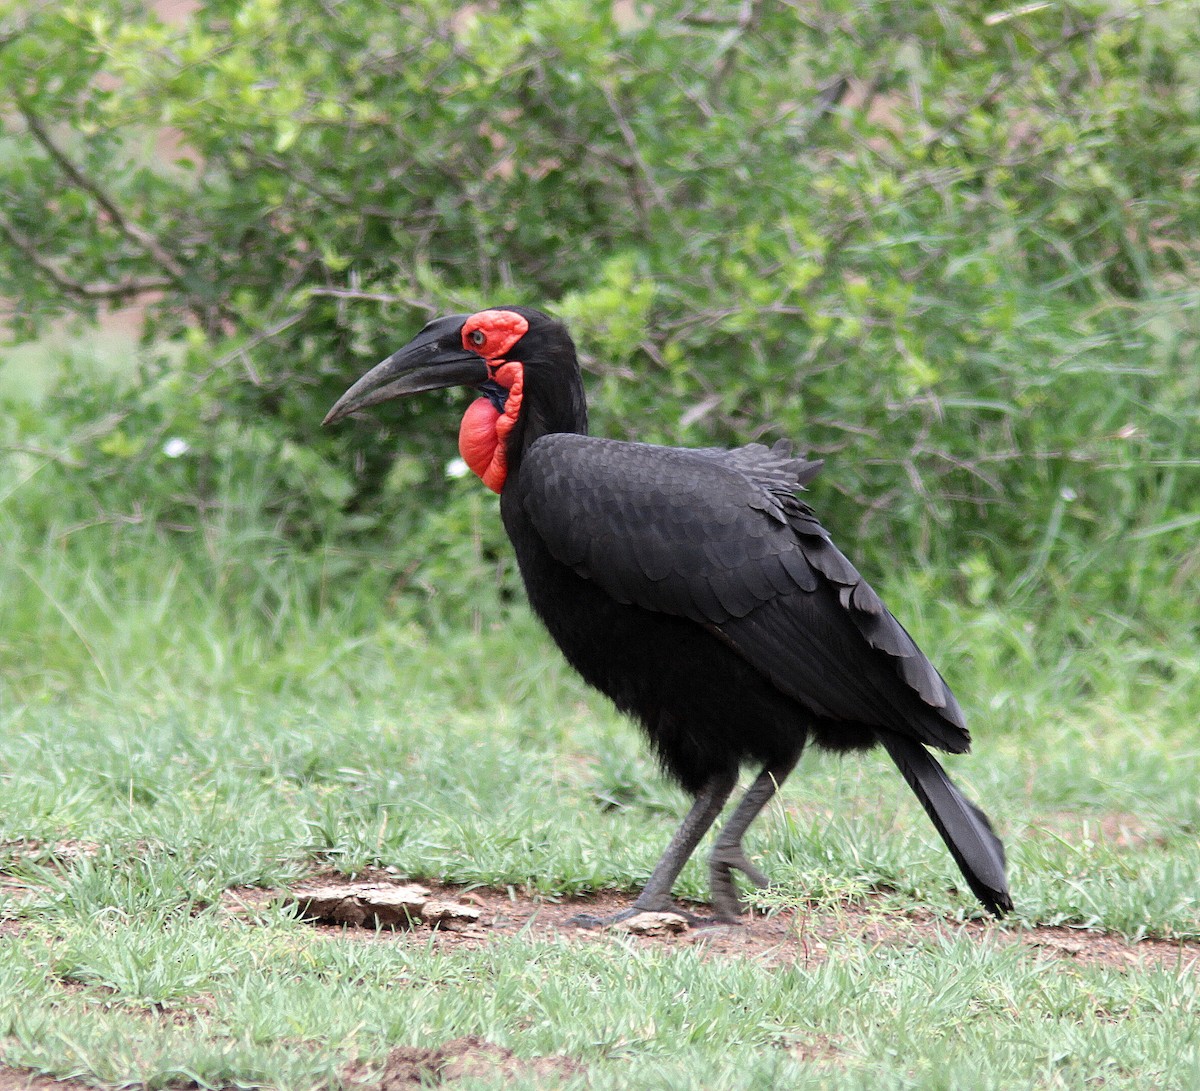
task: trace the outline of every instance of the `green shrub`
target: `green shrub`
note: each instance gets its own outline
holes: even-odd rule
[[[998,11],[991,3],[671,4],[640,7],[570,0],[482,5],[247,0],[206,3],[181,24],[167,24],[141,4],[87,0],[8,11],[0,36],[0,294],[16,301],[15,335],[32,336],[55,320],[133,298],[146,304],[153,364],[121,389],[75,377],[41,415],[12,411],[9,442],[35,448],[121,414],[74,451],[71,504],[112,512],[139,503],[166,527],[207,525],[242,507],[283,539],[307,548],[387,544],[400,574],[467,552],[479,562],[467,585],[498,569],[488,548],[444,543],[477,509],[441,471],[454,449],[449,398],[380,409],[378,427],[317,428],[335,395],[435,312],[519,300],[562,314],[579,337],[598,432],[670,442],[727,443],[785,435],[830,461],[816,502],[872,574],[934,565],[943,591],[987,601],[1071,595],[1131,614],[1178,610],[1197,580],[1198,239],[1200,235],[1200,28],[1189,5],[1071,3]],[[172,436],[190,444],[186,460],[162,453]]]

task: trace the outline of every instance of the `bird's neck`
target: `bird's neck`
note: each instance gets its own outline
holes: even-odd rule
[[[573,358],[569,368],[560,364],[552,369],[538,366],[527,369],[524,395],[516,426],[509,440],[509,455],[519,457],[534,442],[542,436],[553,433],[569,433],[586,434],[588,430],[587,408],[580,371]]]
[[[490,366],[492,381],[484,387],[484,396],[472,403],[463,418],[459,438],[460,453],[470,468],[494,491],[502,493],[507,485],[516,479],[525,451],[542,435],[561,432],[587,434],[587,411],[580,372],[573,358],[569,367],[558,361],[555,366],[528,365],[519,361],[502,361]]]

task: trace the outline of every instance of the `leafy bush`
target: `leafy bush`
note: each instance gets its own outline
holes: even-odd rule
[[[400,573],[445,547],[423,515],[459,488],[440,471],[452,451],[452,415],[437,397],[380,410],[380,426],[318,431],[321,415],[343,387],[436,312],[513,301],[543,306],[569,320],[584,355],[596,431],[668,442],[723,443],[786,435],[830,461],[817,504],[872,573],[924,562],[951,576],[941,590],[987,601],[1054,593],[1133,613],[1181,603],[1200,571],[1197,441],[1200,388],[1196,239],[1200,237],[1200,27],[1186,5],[1073,3],[999,11],[990,3],[666,4],[643,7],[571,0],[484,4],[219,0],[172,24],[137,3],[90,1],[9,9],[0,34],[0,293],[16,302],[15,335],[28,338],[60,318],[135,299],[145,305],[152,364],[121,391],[78,382],[43,414],[9,416],[10,442],[28,449],[119,415],[71,454],[81,519],[140,503],[165,525],[207,525],[240,496],[280,535],[300,544],[393,542]],[[463,493],[440,520],[475,518]],[[189,458],[169,459],[162,445],[173,436],[189,444]],[[488,549],[471,547],[480,573],[494,570]]]

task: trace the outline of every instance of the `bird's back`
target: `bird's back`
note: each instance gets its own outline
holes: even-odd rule
[[[504,511],[533,605],[580,673],[656,733],[655,723],[679,704],[693,717],[710,707],[730,711],[712,692],[707,675],[716,670],[722,689],[763,690],[756,704],[787,709],[792,733],[802,746],[805,720],[820,741],[832,747],[870,745],[875,727],[901,732],[921,742],[958,752],[967,749],[970,740],[956,702],[938,673],[796,494],[821,465],[793,457],[786,445],[690,450],[552,433],[531,445]],[[743,716],[742,737],[759,730]],[[708,707],[685,697],[703,690]],[[739,760],[762,757],[747,751]]]

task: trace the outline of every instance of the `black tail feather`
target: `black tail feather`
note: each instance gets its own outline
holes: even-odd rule
[[[1006,880],[1004,848],[984,813],[962,795],[933,756],[915,739],[888,731],[878,731],[878,737],[923,805],[975,895],[994,916],[1001,917],[1013,908]]]

